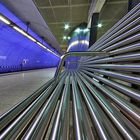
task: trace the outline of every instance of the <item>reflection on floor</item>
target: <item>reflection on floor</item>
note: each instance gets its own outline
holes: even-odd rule
[[[11,108],[11,107],[31,94],[42,85],[46,82],[53,77],[56,69],[54,68],[50,68],[48,69],[44,69],[38,70],[28,71],[17,73],[12,74],[5,76],[0,76],[0,114],[2,114]]]

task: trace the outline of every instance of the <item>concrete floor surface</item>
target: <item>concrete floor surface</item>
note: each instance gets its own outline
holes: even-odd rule
[[[24,99],[31,94],[46,82],[53,77],[56,69],[54,68],[47,68],[49,69],[34,70],[30,71],[26,71],[18,73],[11,74],[6,76],[0,76],[0,115],[2,114],[8,110],[13,106],[19,102]]]

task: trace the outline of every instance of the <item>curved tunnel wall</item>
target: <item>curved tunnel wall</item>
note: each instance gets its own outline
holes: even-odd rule
[[[15,71],[25,70],[43,68],[54,67],[58,65],[60,58],[48,51],[42,48],[37,44],[21,34],[12,28],[1,21],[0,22],[0,73]],[[13,22],[16,20],[16,23],[20,23],[20,28],[21,26],[23,30],[26,26],[23,22],[16,17],[1,4],[0,5],[0,12],[7,17],[8,15],[11,19],[15,20]],[[40,41],[41,40],[30,28],[30,34]],[[44,44],[50,49],[54,51],[52,47],[50,46],[45,42]],[[17,22],[17,19],[18,20],[20,21]]]
[[[68,43],[68,47],[67,52],[71,52],[82,51],[87,51],[89,46],[89,31],[87,31],[85,33],[85,29],[87,30],[85,26],[85,28],[80,28],[80,27],[76,29],[72,34],[71,38]],[[66,68],[71,69],[77,69],[79,65],[77,62],[81,57],[70,57],[68,58],[67,59],[66,64]],[[79,33],[74,32],[78,29],[79,29],[81,29],[80,30]]]

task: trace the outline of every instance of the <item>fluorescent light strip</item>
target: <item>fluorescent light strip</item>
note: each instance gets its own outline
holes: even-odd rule
[[[12,25],[13,29],[14,29],[20,33],[28,38],[34,42],[35,42],[43,48],[57,56],[60,57],[59,55],[58,55],[54,52],[46,47],[46,46],[39,42],[34,38],[27,33],[23,30],[17,26],[14,25],[13,27]],[[6,19],[4,16],[0,15],[0,20],[9,25],[13,22],[10,22],[10,20]]]
[[[1,15],[0,16],[0,20],[9,25],[12,23]]]
[[[28,38],[34,42],[36,42],[36,39],[35,39],[29,35],[27,35]]]
[[[20,33],[27,37],[27,33],[25,32],[21,29],[16,26],[13,26],[14,29]]]
[[[44,48],[45,49],[47,48],[42,44],[39,42],[37,42],[37,44]]]
[[[36,42],[36,40],[32,37],[29,35],[24,31],[18,27],[17,26],[13,26],[14,29],[20,33],[28,38],[34,42]]]

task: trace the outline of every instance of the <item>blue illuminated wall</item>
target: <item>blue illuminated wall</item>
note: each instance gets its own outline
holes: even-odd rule
[[[9,26],[0,21],[0,73],[7,72],[16,71],[33,69],[44,68],[48,68],[57,66],[59,62],[60,58],[53,54],[48,51],[48,52],[37,44],[33,42],[15,30]],[[1,4],[0,5],[0,12],[8,18],[10,18],[13,22],[16,21],[16,23],[20,23],[20,25],[19,25],[23,30],[25,27],[24,23],[20,20],[8,10]],[[29,30],[31,35],[35,37],[36,39],[41,40],[32,30]],[[45,45],[52,50],[54,49],[45,42]]]
[[[87,51],[89,46],[87,43],[88,41],[89,43],[89,30],[88,32],[84,32],[84,29],[86,29],[86,26],[85,28],[81,28],[81,32],[77,33],[74,31],[72,34],[71,38],[68,43],[68,47],[69,46],[67,50],[67,52],[74,52]],[[66,61],[66,68],[69,69],[77,69],[79,65],[77,62],[79,61],[81,57],[69,57]]]

